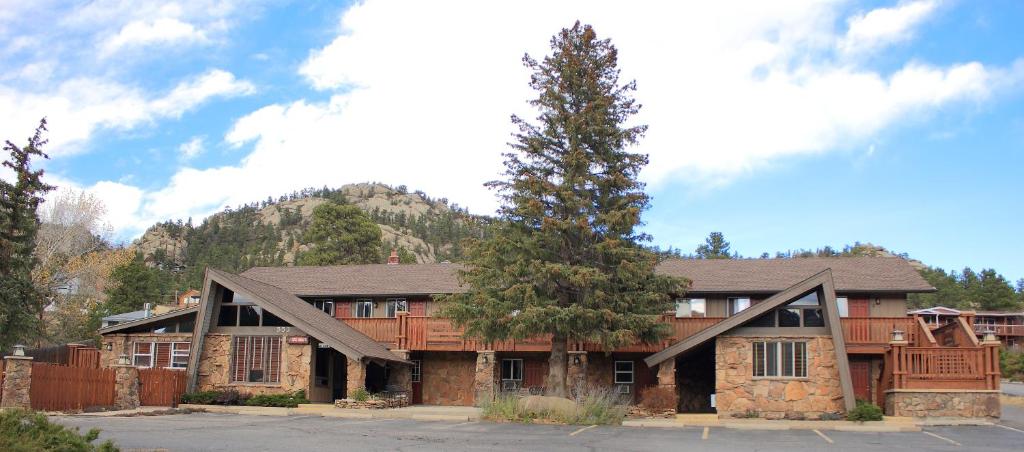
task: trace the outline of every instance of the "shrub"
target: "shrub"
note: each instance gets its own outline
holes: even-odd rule
[[[626,415],[626,408],[620,401],[619,395],[610,388],[586,388],[577,392],[577,401],[578,407],[575,417],[570,419],[563,419],[567,423],[571,424],[604,425],[620,425]]]
[[[229,390],[219,391],[213,401],[213,403],[221,405],[244,405],[250,396],[246,394],[240,394],[236,389],[227,389]]]
[[[484,401],[481,406],[483,418],[492,420],[509,421],[528,422],[532,420],[532,416],[528,414],[525,410],[520,409],[518,403],[519,397],[507,394],[500,394],[492,400]]]
[[[1020,380],[1024,379],[1024,351],[1015,350],[1000,349],[1000,369],[1003,377],[1013,380]]]
[[[842,419],[841,413],[835,412],[825,412],[820,415],[820,420],[825,421],[833,421]]]
[[[77,428],[71,429],[49,421],[45,415],[22,410],[9,409],[0,412],[0,451],[23,452],[42,450],[49,451],[118,451],[119,449],[109,440],[99,444],[92,444],[97,438],[100,430],[93,428],[83,435],[79,433]]]
[[[199,391],[201,392],[186,393],[181,396],[180,402],[188,404],[212,404],[219,394],[219,391]]]
[[[274,394],[256,395],[251,397],[246,400],[245,404],[251,406],[280,407],[287,407],[292,408],[296,407],[300,404],[307,404],[311,402],[307,399],[303,390],[300,390],[293,393],[283,394]]]
[[[370,395],[366,389],[362,388],[357,388],[348,396],[352,399],[358,402],[364,402],[369,399]]]
[[[869,402],[858,400],[855,408],[847,414],[847,419],[850,421],[860,422],[869,421],[881,421],[883,418],[883,413],[881,408]]]
[[[656,386],[645,389],[641,394],[639,405],[647,410],[658,411],[674,410],[677,408],[676,403],[676,396],[675,392],[672,388]]]

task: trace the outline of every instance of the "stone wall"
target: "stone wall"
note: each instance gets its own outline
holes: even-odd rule
[[[140,406],[139,389],[139,370],[129,365],[114,366],[115,376],[114,405],[115,409],[121,410],[138,408]]]
[[[5,363],[3,383],[0,389],[0,408],[30,408],[30,390],[31,384],[32,358],[8,356],[4,358]]]
[[[716,401],[719,418],[754,416],[771,419],[817,419],[824,413],[845,411],[834,347],[830,337],[825,336],[805,337],[777,337],[767,338],[728,336],[721,336],[716,339]],[[808,368],[807,378],[754,378],[752,366],[752,342],[759,340],[794,340],[807,342]]]
[[[476,366],[476,352],[440,352],[438,353],[424,353],[422,360],[422,383],[423,403],[429,405],[453,405],[472,406],[474,402],[474,378]]]
[[[885,413],[891,416],[928,417],[998,418],[1001,414],[1001,406],[999,396],[999,391],[969,390],[891,390],[886,392]]]
[[[102,343],[99,348],[100,352],[100,367],[115,367],[121,354],[128,356],[130,363],[133,356],[133,346],[134,342],[156,342],[160,343],[171,342],[191,342],[192,338],[192,333],[133,333],[129,334],[111,334],[103,335],[102,339]],[[108,344],[112,350],[107,350]]]
[[[226,334],[206,334],[199,362],[197,389],[201,391],[213,390],[236,389],[239,393],[254,394],[271,394],[293,392],[300,389],[309,392],[311,381],[312,345],[286,344],[286,338],[282,337],[282,349],[281,366],[279,383],[232,383],[230,378],[231,336]]]

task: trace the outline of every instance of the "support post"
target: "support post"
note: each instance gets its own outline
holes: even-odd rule
[[[676,386],[676,359],[672,358],[662,362],[659,365],[657,373],[658,386],[661,388],[667,388],[672,392],[674,401],[673,405],[678,409],[679,401],[679,393]]]
[[[131,365],[119,364],[114,367],[115,374],[114,403],[115,409],[121,410],[134,409],[140,407],[139,388],[139,370]]]
[[[388,385],[409,392],[411,398],[412,384],[412,372],[411,366],[403,364],[395,364],[393,365],[389,363],[390,370],[389,371]],[[392,350],[393,353],[405,360],[409,360],[410,354],[409,350]]]
[[[5,366],[4,375],[0,396],[0,408],[12,408],[31,409],[31,404],[30,395],[32,366],[33,358],[26,356],[4,356]]]
[[[408,322],[407,318],[410,313],[407,311],[397,311],[398,322],[397,351],[406,351],[406,358],[408,355]]]
[[[351,398],[353,393],[360,389],[365,390],[366,372],[366,364],[363,360],[347,359],[346,374],[346,397]]]
[[[496,378],[496,374],[495,370],[497,366],[495,352],[491,350],[486,350],[482,351],[478,351],[476,363],[474,386],[474,401],[476,405],[480,405],[487,401],[493,400],[495,395]]]
[[[999,391],[1000,385],[1001,373],[999,363],[999,349],[1001,344],[999,340],[986,340],[980,343],[983,349],[984,361],[984,369],[986,381],[986,389]]]
[[[893,374],[893,389],[903,389],[906,385],[906,377],[907,371],[905,359],[905,348],[909,343],[904,340],[895,340],[890,342],[890,350]]]

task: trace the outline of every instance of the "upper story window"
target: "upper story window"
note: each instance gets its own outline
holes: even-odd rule
[[[333,317],[335,314],[335,305],[333,300],[329,299],[317,299],[312,301],[313,306],[322,311]]]
[[[836,299],[837,303],[838,311],[840,317],[849,317],[849,304],[848,297],[844,296],[838,296]]]
[[[404,311],[408,311],[408,304],[406,298],[390,298],[386,300],[387,309],[386,313],[388,317],[392,318],[397,316],[397,312]]]
[[[677,318],[688,317],[706,317],[706,299],[700,298],[676,299],[676,311],[675,315]]]
[[[751,301],[749,297],[729,297],[728,300],[728,315],[732,316],[744,310],[749,308],[751,305]]]
[[[278,326],[290,326],[289,324],[275,315],[256,305],[250,300],[237,294],[231,295],[231,292],[227,292],[221,304],[216,325],[222,327],[245,327]]]
[[[355,317],[360,318],[368,318],[373,316],[373,303],[372,299],[357,299],[354,304],[355,312]]]
[[[816,292],[812,292],[782,307],[770,311],[751,321],[747,326],[756,327],[825,327],[824,315]]]

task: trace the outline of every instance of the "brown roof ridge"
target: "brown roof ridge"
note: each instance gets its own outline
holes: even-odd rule
[[[191,307],[181,308],[168,311],[161,314],[157,314],[144,318],[120,323],[106,327],[97,330],[100,335],[109,333],[123,329],[147,324],[155,321],[164,320],[191,313],[198,311],[198,306],[193,306]]]

